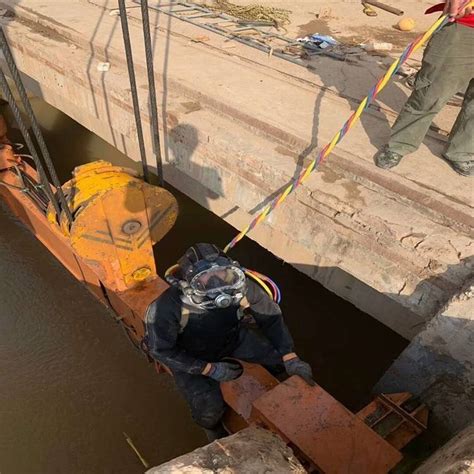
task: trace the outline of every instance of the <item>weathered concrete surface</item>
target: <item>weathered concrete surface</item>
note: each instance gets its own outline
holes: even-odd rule
[[[419,468],[415,472],[415,474],[472,474],[474,471],[474,425],[472,424],[456,436],[436,452]]]
[[[380,380],[375,389],[379,392],[409,391],[421,397],[431,410],[430,429],[435,435],[446,438],[452,436],[473,422],[474,418],[474,280],[462,292],[451,300],[432,320],[424,330],[418,334]]]
[[[400,19],[389,12],[374,8],[378,12],[378,17],[370,18],[363,13],[363,8],[357,0],[313,0],[309,2],[305,0],[258,0],[258,4],[281,8],[288,10],[291,23],[284,26],[287,33],[293,37],[298,37],[316,33],[323,34],[330,34],[339,40],[349,44],[360,42],[378,41],[392,44],[393,48],[389,53],[402,50],[413,37],[427,30],[437,17],[436,15],[424,15],[427,5],[431,5],[429,1],[396,0],[396,8],[403,10],[406,16],[413,18],[416,24],[414,30],[409,33],[400,31],[393,27]],[[236,4],[243,5],[256,4],[255,0],[232,0]],[[210,0],[197,0],[196,3],[207,4]]]
[[[350,133],[334,155],[267,222],[252,233],[251,238],[406,337],[411,339],[464,282],[472,270],[472,188],[433,153],[439,156],[444,138],[433,132],[419,151],[390,173],[373,167],[372,156],[387,138],[389,127],[408,92],[401,83],[394,83],[382,97],[379,107],[367,112],[360,125]],[[285,185],[320,147],[329,140],[382,70],[376,63],[365,62],[360,66],[319,58],[307,69],[263,54],[164,15],[150,17],[156,28],[156,84],[162,96],[161,115],[166,117],[164,135],[165,177],[170,183],[235,226],[242,229],[273,193]],[[15,0],[6,6],[15,10],[16,19],[7,23],[6,32],[29,89],[138,161],[138,154],[122,40],[114,0]],[[142,38],[136,5],[128,10],[144,119],[149,122]],[[99,62],[110,62],[109,72],[98,72]]]
[[[290,473],[301,474],[307,472],[295,457],[292,452],[280,438],[268,431],[263,429],[252,427],[239,432],[234,435],[222,439],[147,471],[147,474],[172,474],[176,473],[211,474],[221,473],[232,474]]]

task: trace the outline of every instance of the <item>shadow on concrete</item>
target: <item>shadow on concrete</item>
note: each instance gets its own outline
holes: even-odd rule
[[[86,73],[94,108],[95,117],[99,119],[101,115],[96,97],[94,83],[92,78],[94,69],[97,69],[102,62],[109,63],[109,48],[114,34],[120,23],[120,19],[117,15],[113,17],[113,25],[102,52],[97,52],[94,43],[100,32],[101,24],[108,13],[107,6],[113,2],[106,0],[104,8],[100,10],[99,18],[89,41],[90,55],[87,66]],[[117,147],[117,143],[114,130],[112,123],[108,92],[105,82],[106,70],[101,73],[101,92],[104,97],[105,112],[114,146]],[[118,7],[115,2],[114,7]]]
[[[261,210],[274,199],[291,183],[298,178],[302,170],[316,157],[326,143],[318,143],[318,134],[324,121],[324,117],[321,112],[321,106],[325,96],[333,91],[336,95],[346,100],[350,106],[352,111],[356,110],[363,96],[357,98],[356,89],[350,85],[355,81],[365,85],[368,91],[378,80],[385,70],[380,67],[363,62],[359,65],[329,58],[322,57],[317,59],[317,63],[308,65],[307,70],[318,76],[318,82],[322,82],[322,86],[314,86],[315,96],[313,111],[311,138],[310,144],[299,154],[296,160],[296,167],[292,178],[285,184],[249,211],[252,215]],[[405,102],[408,97],[398,80],[394,80],[389,87],[388,91],[384,91],[375,102],[370,112],[366,111],[362,115],[360,121],[372,144],[377,148],[381,148],[388,140],[390,133],[390,125],[385,112],[378,108],[391,108],[396,110]],[[383,123],[384,134],[380,134],[380,129],[373,128],[374,113]],[[340,119],[341,128],[348,116]],[[335,129],[334,134],[339,130]]]
[[[472,344],[474,333],[474,323],[468,309],[462,318],[456,312],[452,312],[450,301],[471,285],[474,281],[474,256],[469,256],[456,265],[448,265],[444,272],[420,282],[412,293],[403,297],[405,306],[415,304],[425,298],[435,298],[431,315],[426,321],[415,328],[417,333],[405,350],[397,357],[373,388],[375,393],[391,393],[407,391],[420,398],[427,405],[431,412],[427,431],[404,449],[405,457],[395,473],[412,472],[418,465],[455,434],[471,423],[474,410],[474,379],[472,368],[474,362]],[[387,295],[394,297],[400,299],[400,295]],[[435,286],[439,291],[432,291]],[[452,282],[458,280],[458,285]]]
[[[317,136],[325,117],[321,114],[321,106],[324,95],[328,94],[330,90],[347,101],[353,112],[357,109],[360,102],[373,85],[382,77],[388,67],[389,62],[385,61],[386,65],[377,67],[376,63],[363,61],[359,64],[335,60],[330,58],[321,57],[316,59],[317,63],[310,64],[306,69],[318,76],[318,81],[322,82],[322,87],[315,86],[316,96],[313,109],[311,141],[308,147],[298,155],[294,174],[289,181],[249,211],[252,214],[262,210],[265,206],[275,199],[287,186],[298,178],[301,172],[327,143],[318,143]],[[391,126],[386,114],[394,115],[389,109],[395,111],[395,118],[402,109],[411,92],[406,90],[406,83],[403,87],[404,80],[396,76],[372,104],[369,110],[364,112],[360,118],[360,124],[364,129],[372,145],[379,151],[389,141]],[[446,145],[446,140],[444,136],[436,132],[437,128],[433,123],[423,141],[434,156],[442,159],[442,153]],[[374,120],[380,121],[383,126],[373,127]],[[340,124],[341,128],[348,117],[341,117]],[[353,86],[354,81],[363,84],[362,88]],[[334,134],[338,131],[336,127]]]
[[[472,368],[474,364],[474,352],[471,347],[474,336],[474,322],[472,318],[472,296],[468,295],[474,281],[472,275],[463,287],[459,289],[454,296],[462,295],[443,306],[393,363],[374,388],[378,392],[392,392],[409,391],[425,403],[431,411],[427,431],[405,449],[407,455],[396,472],[412,472],[419,463],[445,442],[472,423],[474,412],[474,377]]]
[[[431,300],[430,306],[432,317],[448,303],[450,299],[458,293],[465,283],[474,277],[474,256],[469,256],[460,260],[458,264],[450,264],[446,265],[444,271],[429,277],[419,283],[410,295],[387,295],[393,297],[402,302],[403,306],[411,308],[421,305],[427,299]],[[419,330],[424,326],[422,324]],[[425,322],[429,323],[429,319]]]
[[[162,71],[163,71],[162,81],[163,95],[161,111],[161,115],[163,123],[163,147],[165,163],[169,163],[170,161],[169,149],[170,145],[170,140],[168,130],[168,98],[169,92],[168,75],[168,71],[170,59],[171,29],[172,21],[173,19],[171,15],[166,15],[165,18],[166,24],[163,28],[166,32]],[[156,28],[152,34],[154,37],[154,42],[159,34],[158,28]],[[170,2],[169,9],[170,11],[172,9],[172,5]]]
[[[328,58],[321,58],[319,65],[311,66],[306,69],[318,76],[324,87],[336,91],[337,95],[347,100],[352,112],[356,110],[363,97],[384,73],[388,66],[382,67],[362,61],[359,65],[342,61],[332,60]],[[397,78],[387,87],[373,103],[372,114],[376,113],[379,120],[383,121],[384,136],[380,136],[378,130],[374,130],[369,119],[370,115],[366,111],[361,117],[360,122],[370,140],[371,144],[378,148],[386,141],[389,135],[390,125],[384,112],[375,112],[379,107],[397,110],[405,102],[408,97]],[[313,122],[321,121],[319,114],[319,97],[326,92],[321,88],[315,103]],[[362,95],[351,89],[351,84],[357,82],[364,85]],[[341,118],[341,127],[345,119]],[[317,129],[318,125],[313,125],[313,129]],[[320,148],[325,144],[319,144]]]
[[[329,62],[330,58],[321,58],[319,66],[310,66],[306,69],[317,74],[325,87],[336,91],[340,97],[346,98],[352,110],[356,110],[361,100],[385,73],[391,63],[390,58],[385,56],[381,66],[363,61],[359,65],[333,60],[333,67]],[[396,75],[372,104],[371,111],[366,111],[361,115],[360,122],[373,146],[379,150],[389,141],[391,128],[386,113],[393,115],[387,108],[395,112],[395,118],[397,117],[411,93],[413,88],[408,86],[405,80]],[[446,139],[444,135],[438,133],[439,128],[432,123],[423,142],[435,157],[442,158],[442,153],[446,144]],[[364,85],[365,90],[361,93],[349,90],[354,81]],[[313,124],[317,122],[319,114],[318,97],[315,102]],[[374,128],[372,123],[375,118],[382,122],[382,134],[380,127]],[[317,131],[317,126],[313,125],[313,129]],[[320,148],[326,144],[318,144]],[[324,94],[323,89],[318,95]]]
[[[383,299],[387,299],[385,306],[385,315],[390,312],[390,305],[399,310],[404,307],[407,313],[417,313],[417,307],[429,300],[430,317],[424,317],[424,321],[419,322],[412,326],[407,326],[408,330],[414,334],[419,332],[441,308],[445,306],[453,296],[457,294],[464,285],[474,277],[474,255],[462,259],[456,264],[446,264],[444,270],[419,282],[410,294],[405,294],[402,290],[398,293],[380,293],[359,281],[357,291],[362,291],[369,296],[371,292],[372,303],[375,307],[379,304],[383,304]],[[331,280],[342,282],[356,279],[337,267],[319,267],[293,263],[294,266],[304,273],[330,286]],[[347,292],[346,299],[352,300],[351,294]],[[354,290],[349,282],[346,290]],[[384,298],[377,303],[377,298]]]

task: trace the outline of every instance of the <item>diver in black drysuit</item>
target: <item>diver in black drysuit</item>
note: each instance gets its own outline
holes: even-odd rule
[[[147,343],[152,357],[169,368],[173,374],[177,387],[186,400],[196,423],[205,429],[210,441],[226,435],[221,420],[226,407],[220,388],[220,382],[232,380],[240,376],[242,369],[240,365],[224,358],[233,358],[260,364],[268,368],[284,367],[288,375],[299,375],[308,381],[312,379],[311,367],[295,355],[293,341],[284,322],[280,308],[259,285],[246,278],[238,263],[229,259],[221,250],[210,244],[196,244],[180,259],[177,272],[170,279],[172,286],[149,306],[146,317]],[[249,316],[254,319],[258,332],[242,322]]]

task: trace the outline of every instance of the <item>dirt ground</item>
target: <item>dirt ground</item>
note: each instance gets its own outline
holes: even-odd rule
[[[411,1],[405,0],[388,0],[384,2],[405,12],[403,16],[398,16],[374,7],[377,17],[370,17],[363,13],[363,9],[360,0],[327,1],[315,0],[232,0],[232,2],[241,5],[249,5],[256,4],[286,9],[290,11],[290,17],[291,23],[286,27],[287,35],[295,38],[315,33],[329,34],[344,43],[353,44],[368,43],[372,41],[392,43],[394,52],[401,50],[418,34],[424,32],[437,18],[436,14],[432,15],[424,15],[425,10],[439,2],[420,0]],[[416,23],[415,29],[411,32],[402,32],[395,28],[399,20],[405,17],[412,17]]]

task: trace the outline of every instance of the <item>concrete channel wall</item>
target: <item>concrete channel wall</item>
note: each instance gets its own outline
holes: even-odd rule
[[[410,340],[416,335],[446,301],[464,284],[472,269],[472,194],[463,180],[431,152],[439,155],[444,138],[431,134],[419,153],[392,172],[377,170],[371,158],[387,137],[389,127],[408,92],[398,83],[389,88],[379,108],[366,112],[361,126],[353,130],[329,161],[255,231],[249,237]],[[334,134],[381,71],[323,58],[311,69],[295,65],[238,44],[231,44],[221,37],[162,14],[151,14],[156,46],[155,65],[162,118],[165,177],[168,182],[240,230],[259,211]],[[15,12],[14,20],[4,20],[6,33],[29,90],[61,110],[135,160],[139,160],[127,73],[116,3],[103,0],[13,0],[4,5]],[[144,121],[149,124],[145,64],[137,5],[130,2],[129,17]],[[145,126],[147,145],[151,151],[149,126]],[[153,169],[153,156],[148,159]]]
[[[242,474],[279,473],[298,474],[303,474],[307,472],[294,455],[291,449],[277,436],[269,431],[254,427],[243,430],[234,435],[219,440],[147,471],[146,474],[161,474],[184,473],[207,474],[217,473]]]
[[[431,411],[430,422],[430,431],[434,437],[448,439],[471,424],[474,419],[474,278],[466,287],[447,304],[413,340],[384,375],[375,388],[376,392],[386,392],[409,391],[418,396],[428,405]]]
[[[474,469],[474,424],[472,424],[456,436],[436,452],[419,468],[415,472],[415,474],[471,474]]]

